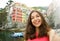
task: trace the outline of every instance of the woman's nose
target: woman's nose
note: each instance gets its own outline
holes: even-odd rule
[[[34,19],[37,20],[36,16]]]

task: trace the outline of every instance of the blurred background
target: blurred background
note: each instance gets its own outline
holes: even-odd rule
[[[59,36],[60,34],[60,0],[0,0],[0,41],[24,41],[24,34],[27,21],[29,15],[32,10],[37,10],[42,13],[47,22],[58,34]]]

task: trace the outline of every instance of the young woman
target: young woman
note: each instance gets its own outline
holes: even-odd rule
[[[55,31],[51,29],[45,20],[42,14],[43,13],[41,13],[37,11],[33,11],[35,10],[31,11],[31,12],[29,16],[26,29],[25,36],[25,40],[28,41],[60,41],[59,38],[56,37],[58,37],[55,32]]]

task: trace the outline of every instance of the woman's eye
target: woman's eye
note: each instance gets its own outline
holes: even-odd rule
[[[34,17],[31,17],[31,19],[34,19]]]
[[[35,17],[40,17],[38,15]]]

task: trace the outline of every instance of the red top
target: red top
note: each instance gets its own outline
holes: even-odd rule
[[[39,37],[41,38],[36,37],[36,38],[31,40],[31,39],[26,40],[29,41],[49,41],[49,37],[45,36],[43,37]],[[37,37],[37,32],[36,35]]]

